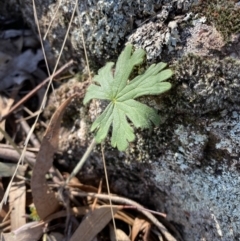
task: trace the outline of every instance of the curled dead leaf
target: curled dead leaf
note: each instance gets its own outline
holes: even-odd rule
[[[31,180],[31,185],[33,200],[38,214],[41,219],[44,219],[48,216],[56,211],[59,207],[59,203],[54,193],[48,186],[45,177],[46,174],[52,166],[53,158],[54,153],[57,151],[59,139],[59,131],[62,117],[66,108],[70,102],[76,95],[73,95],[66,100],[55,112],[51,119],[50,123],[44,135],[39,152],[37,156],[36,163],[33,169],[33,172]]]
[[[0,118],[6,114],[7,114],[11,107],[14,102],[14,100],[10,98],[7,98],[1,95],[0,96]],[[4,132],[5,130],[5,120],[2,120],[0,123],[0,129],[1,127]],[[4,137],[4,136],[0,131],[0,142]],[[1,59],[0,57],[0,61],[1,63]],[[1,64],[0,67],[1,69]]]

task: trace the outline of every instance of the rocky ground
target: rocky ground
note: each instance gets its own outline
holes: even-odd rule
[[[240,106],[239,99],[240,75],[240,37],[239,18],[233,17],[240,13],[239,2],[233,1],[142,1],[104,1],[84,1],[78,4],[90,62],[93,71],[111,59],[115,60],[126,42],[130,42],[137,48],[144,48],[147,53],[146,65],[157,61],[167,61],[176,74],[170,81],[173,85],[172,90],[162,96],[142,98],[142,101],[157,109],[161,117],[161,125],[149,131],[138,130],[136,139],[124,153],[113,150],[106,142],[105,149],[112,191],[134,199],[149,207],[167,214],[167,218],[179,229],[186,241],[219,241],[240,240],[240,233],[238,228],[240,224],[239,213],[239,186],[240,182],[239,173]],[[66,120],[67,123],[62,130],[62,137],[60,141],[60,149],[63,154],[55,161],[63,168],[72,168],[82,155],[92,135],[89,130],[92,121],[91,106],[85,107],[77,101],[70,106],[69,115],[75,116]],[[55,55],[57,57],[74,5],[73,1],[63,0],[57,12],[57,20],[53,23],[48,39]],[[85,68],[82,42],[77,15],[73,23],[62,60],[63,62],[73,58],[78,61],[80,70]],[[97,147],[84,169],[80,174],[81,180],[93,183],[104,177],[100,151]],[[54,1],[44,1],[36,0],[37,9],[41,31],[45,33],[57,6]],[[36,31],[33,21],[32,1],[20,1],[19,6],[26,22]],[[58,101],[61,102],[69,95],[68,90],[75,87],[82,88],[82,84],[73,80],[60,87],[57,91]],[[50,99],[45,112],[45,119],[52,115],[53,103]]]

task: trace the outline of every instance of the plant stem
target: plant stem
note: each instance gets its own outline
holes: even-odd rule
[[[66,184],[68,184],[71,179],[72,178],[79,172],[84,164],[91,153],[93,149],[96,145],[96,142],[94,138],[93,138],[90,145],[87,149],[83,156],[68,178],[67,177]]]

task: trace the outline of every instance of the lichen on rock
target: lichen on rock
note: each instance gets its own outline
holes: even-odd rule
[[[216,29],[213,25],[207,25],[205,22],[205,17],[202,18],[192,19],[193,25],[193,26],[184,27],[181,33],[181,39],[185,39],[185,43],[182,52],[185,55],[191,53],[202,56],[214,56],[216,52],[221,52],[221,51],[225,44],[225,42],[222,36]]]
[[[223,110],[225,108],[232,108],[234,104],[239,104],[240,96],[239,87],[240,89],[240,61],[230,58],[225,58],[221,60],[217,58],[210,58],[193,55],[187,55],[180,60],[175,66],[175,76],[174,80],[175,88],[175,93],[178,97],[176,103],[176,108],[179,112],[194,113],[201,115],[211,112]]]
[[[137,28],[136,32],[135,32],[128,37],[128,41],[133,44],[136,48],[141,48],[146,50],[147,56],[148,61],[155,61],[155,60],[160,58],[161,56],[162,50],[165,46],[167,47],[169,52],[170,52],[176,47],[176,43],[180,41],[177,27],[177,23],[175,21],[171,21],[168,25],[165,24],[161,21],[157,21],[155,22],[151,22],[147,23],[142,26]]]
[[[172,1],[154,0],[129,1],[125,0],[102,0],[100,1],[80,1],[78,6],[79,14],[74,17],[72,26],[70,32],[70,37],[67,42],[63,54],[63,58],[65,61],[71,57],[81,57],[83,52],[83,43],[81,37],[81,31],[82,31],[85,39],[88,56],[93,64],[102,65],[109,59],[115,59],[120,52],[126,41],[127,36],[133,34],[131,38],[131,42],[136,43],[136,47],[146,47],[148,59],[155,60],[161,51],[162,46],[167,46],[170,52],[175,46],[178,40],[178,28],[169,22],[173,21],[173,16],[188,12],[191,6],[199,1],[197,0],[176,0]],[[58,55],[73,11],[75,2],[68,0],[61,1],[58,9],[58,4],[51,0],[35,0],[40,27],[41,31],[45,34],[48,28],[48,23],[52,24],[49,30],[47,39],[54,48],[54,52]],[[31,27],[37,31],[36,26],[32,19],[34,19],[32,1],[20,1],[21,9],[26,20]],[[137,43],[137,39],[143,37],[146,33],[145,29],[150,26],[151,27],[152,37],[148,36],[148,42],[145,37],[146,42]],[[81,21],[82,30],[80,29],[79,21]],[[52,21],[54,15],[56,19]],[[172,12],[175,15],[171,16]]]
[[[169,219],[180,220],[185,228],[185,236],[186,240],[220,240],[238,240],[239,235],[238,228],[240,221],[238,216],[239,208],[238,202],[240,201],[238,187],[240,183],[239,174],[239,131],[240,121],[238,113],[239,109],[232,111],[225,110],[221,112],[220,116],[210,119],[206,117],[197,118],[199,124],[186,124],[184,120],[181,125],[175,125],[172,140],[179,145],[177,151],[170,147],[166,152],[159,156],[159,162],[152,163],[155,174],[155,180],[159,184],[161,191],[166,191],[171,198],[166,200],[165,204],[168,210],[176,210],[170,213]],[[196,133],[196,126],[202,131]],[[198,157],[193,157],[196,149]],[[202,159],[198,159],[200,153],[203,154]]]

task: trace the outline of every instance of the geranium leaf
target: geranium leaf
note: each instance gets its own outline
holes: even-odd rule
[[[141,49],[136,50],[131,56],[132,49],[132,45],[127,45],[124,50],[120,55],[118,59],[116,64],[116,68],[114,77],[116,81],[115,80],[114,86],[116,86],[115,93],[114,91],[114,96],[116,96],[126,85],[130,74],[131,74],[133,67],[142,63],[143,62],[143,58],[145,54],[145,51]]]
[[[156,111],[152,108],[149,107],[139,102],[132,99],[130,99],[122,102],[118,102],[118,108],[125,112],[125,113],[127,116],[133,123],[135,127],[140,128],[138,127],[144,128],[148,128],[151,124],[152,121],[155,125],[158,125],[160,121],[160,117],[158,116]]]
[[[91,131],[93,131],[96,129],[98,129],[97,134],[95,137],[97,142],[99,143],[103,141],[106,137],[108,133],[110,127],[112,123],[113,117],[113,113],[114,105],[111,103],[110,103],[101,115],[96,119],[91,128]]]
[[[172,76],[173,72],[169,69],[163,70],[167,64],[162,62],[158,64],[153,64],[146,70],[144,74],[140,75],[129,81],[129,77],[134,67],[142,63],[145,54],[144,50],[139,49],[132,53],[132,45],[127,45],[117,60],[115,72],[112,69],[114,63],[108,63],[98,71],[98,73],[94,78],[95,84],[91,84],[88,88],[84,100],[84,105],[92,99],[104,99],[109,101],[109,104],[103,112],[94,122],[91,128],[91,131],[96,131],[95,139],[99,143],[105,139],[112,125],[112,132],[111,145],[118,148],[120,150],[125,150],[130,142],[135,139],[134,130],[128,121],[129,119],[136,128],[150,128],[152,124],[158,125],[160,122],[160,118],[155,110],[133,99],[145,95],[155,95],[163,93],[171,88],[171,84],[164,81]]]
[[[128,142],[130,142],[134,140],[135,138],[134,131],[132,127],[129,124],[126,118],[124,111],[123,111],[119,108],[117,103],[116,105],[113,112],[113,128],[112,133],[111,144],[113,147],[117,147],[118,149],[122,151],[126,149],[128,145]]]

